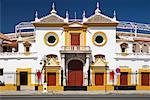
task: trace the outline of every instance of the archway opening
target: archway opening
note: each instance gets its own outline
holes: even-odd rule
[[[68,86],[82,86],[83,84],[83,63],[79,60],[71,60],[68,64]]]

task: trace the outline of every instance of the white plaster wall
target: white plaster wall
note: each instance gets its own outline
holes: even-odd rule
[[[31,41],[33,42],[29,42],[31,43],[30,52],[37,52],[36,47],[36,42],[35,41]]]
[[[121,53],[121,49],[120,45],[123,43],[127,43],[128,44],[127,53],[133,53],[132,50],[132,46],[133,48],[132,42],[117,42],[116,45],[116,53]]]
[[[41,60],[44,55],[51,54],[56,54],[58,57],[59,62],[61,60],[60,55],[61,46],[65,45],[64,44],[64,35],[63,28],[59,27],[49,28],[50,27],[45,28],[47,27],[42,27],[42,28],[40,27],[38,28],[36,28],[36,46],[35,44],[36,48],[35,46],[37,53],[38,51],[38,57],[39,59],[37,60]],[[44,37],[47,32],[54,32],[58,35],[59,39],[58,44],[54,46],[49,46],[44,43]]]
[[[18,52],[24,52],[24,49],[23,42],[18,42]]]
[[[5,83],[6,84],[15,84],[16,82],[16,76],[15,72],[16,74],[16,69],[19,68],[31,68],[32,73],[35,73],[37,68],[36,65],[36,60],[34,59],[19,59],[21,60],[13,59],[10,59],[6,60],[0,60],[0,68],[4,68],[3,73],[4,71],[3,77],[2,75],[2,79]],[[31,79],[31,83],[33,83],[34,85],[35,80],[35,76],[36,75],[32,74]]]
[[[30,52],[37,52],[36,47],[36,42],[34,41],[30,41],[31,45],[30,50]],[[18,52],[24,52],[25,50],[23,43],[25,42],[18,42]]]
[[[118,60],[116,63],[117,68],[118,67],[123,66],[129,66],[127,67],[132,69],[132,73],[135,73],[137,71],[138,73],[138,70],[142,68],[142,66],[146,65],[150,65],[150,61],[139,60],[133,59],[135,60]],[[131,79],[131,84],[136,84],[136,76],[132,74]],[[140,78],[137,77],[137,83],[139,80],[138,79]],[[114,68],[114,70],[115,70],[115,69]]]
[[[87,46],[90,46],[92,51],[92,55],[94,59],[94,55],[99,54],[101,54],[105,55],[106,60],[109,62],[108,65],[111,69],[112,68],[116,66],[114,56],[115,56],[116,48],[116,31],[115,27],[90,27],[90,29],[89,27],[86,35],[87,37],[86,42],[87,40]],[[107,43],[103,46],[95,46],[92,41],[92,37],[96,31],[97,32],[99,31],[104,32],[106,34],[107,38]]]

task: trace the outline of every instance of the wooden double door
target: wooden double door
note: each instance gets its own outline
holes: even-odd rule
[[[95,73],[95,85],[98,86],[104,85],[104,73]]]
[[[47,85],[50,86],[56,86],[56,73],[47,73]]]
[[[144,86],[149,86],[150,84],[150,74],[147,72],[142,72],[141,75],[141,85]]]
[[[81,61],[77,60],[73,60],[69,62],[68,67],[68,86],[82,86],[83,84],[83,65]]]
[[[127,86],[128,84],[128,72],[121,72],[120,79],[120,85],[123,86]]]

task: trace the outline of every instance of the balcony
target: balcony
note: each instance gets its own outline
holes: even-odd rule
[[[126,54],[122,53],[116,53],[115,59],[119,59],[117,60],[122,59],[135,60],[150,60],[150,53],[124,53]]]
[[[0,52],[0,59],[35,59],[37,58],[36,54],[38,53],[34,52],[27,53],[21,52]]]
[[[60,52],[61,53],[91,53],[91,50],[89,46],[62,46]]]

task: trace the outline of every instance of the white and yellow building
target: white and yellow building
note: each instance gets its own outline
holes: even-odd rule
[[[39,18],[38,17],[37,13],[34,21],[26,23],[21,23],[20,26],[16,25],[16,32],[9,34],[0,34],[0,79],[1,83],[0,90],[29,90],[33,89],[39,90],[43,90],[43,87],[49,90],[61,90],[59,91],[68,90],[86,90],[90,91],[99,90],[150,90],[150,34],[139,33],[135,29],[135,32],[130,32],[118,31],[118,29],[123,26],[122,22],[116,20],[116,16],[115,12],[113,18],[107,16],[103,14],[99,8],[98,2],[96,9],[93,15],[87,17],[84,11],[82,19],[69,19],[69,15],[66,11],[66,19],[58,15],[56,10],[54,4],[53,5],[49,15]],[[21,31],[26,28],[34,30],[31,32],[23,32]],[[38,82],[37,73],[39,70],[41,73],[41,78]],[[150,33],[150,27],[149,30]]]

